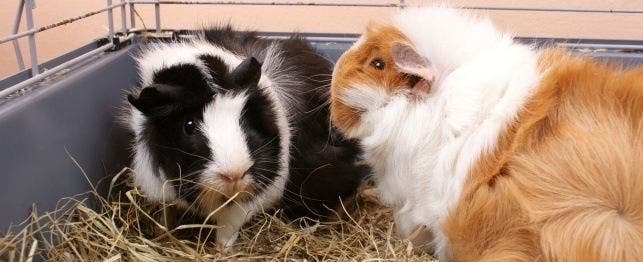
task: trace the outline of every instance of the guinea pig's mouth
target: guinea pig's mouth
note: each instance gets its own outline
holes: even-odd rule
[[[244,180],[240,180],[233,183],[219,183],[215,184],[211,183],[202,183],[200,186],[200,201],[204,202],[219,202],[222,200],[226,201],[232,199],[241,201],[250,199],[254,194],[255,185],[252,181]]]

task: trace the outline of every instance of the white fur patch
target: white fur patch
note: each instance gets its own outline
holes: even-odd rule
[[[152,83],[154,74],[162,69],[181,64],[189,64],[197,66],[208,80],[211,80],[207,68],[199,58],[200,55],[211,55],[222,59],[232,70],[242,62],[243,58],[233,53],[218,46],[213,45],[203,40],[197,39],[188,42],[172,43],[152,43],[144,46],[140,56],[136,58],[139,70],[140,78],[143,86],[147,86]]]
[[[134,183],[140,186],[145,195],[152,201],[161,202],[170,202],[176,199],[176,194],[171,184],[167,182],[162,170],[156,169],[151,166],[151,157],[148,152],[147,145],[137,144],[134,159],[133,167],[135,171],[134,179]]]
[[[247,100],[247,96],[244,92],[233,96],[229,95],[216,95],[213,101],[205,109],[203,115],[203,122],[201,129],[208,140],[209,146],[213,156],[213,160],[202,174],[201,180],[205,182],[214,181],[219,177],[213,177],[221,173],[244,173],[254,164],[247,144],[246,137],[240,125],[243,109]]]
[[[262,86],[271,87],[271,93],[274,94],[278,102],[283,106],[289,117],[303,113],[304,103],[300,98],[303,94],[297,94],[298,90],[292,88],[285,90],[282,88],[287,85],[292,86],[307,84],[300,79],[303,73],[299,67],[295,65],[286,66],[285,60],[288,59],[285,55],[281,45],[277,43],[272,43],[265,51],[266,60],[264,62],[261,70],[267,74],[259,80]],[[309,77],[313,76],[305,76]]]
[[[497,31],[489,20],[477,18],[462,11],[439,7],[405,8],[394,20],[397,28],[404,33],[416,47],[419,53],[429,60],[436,68],[436,78],[431,95],[426,100],[411,102],[404,95],[392,94],[382,107],[381,87],[356,86],[340,96],[343,102],[366,110],[353,134],[348,134],[362,139],[366,161],[373,166],[383,201],[394,206],[396,216],[405,218],[396,221],[399,232],[405,237],[418,226],[425,225],[432,231],[435,238],[433,244],[440,258],[448,260],[447,241],[440,229],[440,224],[457,202],[470,169],[481,155],[494,147],[501,132],[516,116],[540,78],[538,69],[536,52],[529,47],[514,43],[511,36]]]
[[[249,201],[241,203],[233,203],[233,205],[223,210],[216,216],[217,224],[224,227],[217,231],[217,242],[225,246],[232,244],[237,237],[238,231],[244,223],[258,212],[271,208],[281,199],[289,173],[291,135],[291,131],[288,118],[291,114],[290,110],[297,110],[296,104],[291,104],[294,101],[289,92],[282,87],[293,82],[293,78],[288,75],[293,73],[297,69],[289,68],[283,68],[283,58],[281,54],[280,46],[273,44],[266,51],[266,56],[262,66],[262,75],[259,81],[259,87],[264,93],[273,105],[272,109],[274,110],[276,118],[275,120],[279,131],[281,153],[279,157],[280,165],[278,175],[273,182],[271,186],[267,187],[260,193],[254,197],[253,201]]]
[[[151,158],[147,144],[143,144],[136,142],[135,144],[133,161],[134,179],[134,183],[139,186],[144,193],[150,200],[160,202],[169,202],[175,199],[176,195],[174,190],[168,182],[167,184],[165,177],[160,170],[151,166]],[[134,133],[136,138],[141,137],[145,120],[144,115],[133,107],[129,119],[130,128]]]
[[[346,105],[357,110],[367,112],[376,110],[386,104],[389,99],[388,93],[383,89],[378,87],[358,84],[345,89],[345,91],[339,95],[339,100]],[[345,135],[349,138],[361,138],[373,131],[369,127],[374,126],[376,123],[365,123],[368,119],[362,121],[355,127],[350,129]]]

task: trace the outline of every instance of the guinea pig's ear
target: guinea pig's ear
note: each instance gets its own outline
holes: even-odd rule
[[[257,85],[261,76],[261,64],[253,57],[249,57],[243,61],[235,68],[231,74],[232,79],[237,85],[241,86],[245,86],[249,85],[253,86]]]
[[[172,100],[171,96],[167,91],[170,91],[162,85],[151,85],[142,89],[138,97],[137,97],[129,93],[127,97],[130,104],[147,116],[157,115],[163,111],[167,111],[169,110],[168,106],[172,104]]]
[[[391,47],[391,52],[393,60],[396,66],[401,72],[419,77],[425,80],[429,83],[433,81],[435,76],[433,70],[432,63],[423,57],[411,46],[407,44],[399,43],[394,43]]]

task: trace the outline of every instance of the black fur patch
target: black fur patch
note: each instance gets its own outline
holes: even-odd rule
[[[281,150],[280,144],[281,140],[276,122],[275,123],[276,116],[275,112],[271,109],[271,104],[265,96],[257,89],[250,89],[247,91],[249,96],[243,112],[241,126],[247,140],[247,145],[250,150],[252,158],[255,163],[249,170],[258,183],[258,189],[262,190],[273,182],[278,173]]]
[[[230,78],[229,82],[236,86],[227,89],[233,92],[244,93],[248,96],[244,107],[240,125],[246,137],[246,142],[251,154],[254,164],[249,170],[248,174],[253,176],[257,184],[257,194],[274,182],[275,178],[278,174],[281,149],[280,145],[281,139],[276,121],[277,117],[273,109],[273,104],[259,88],[258,83],[261,76],[261,66],[253,56],[245,60],[234,69],[230,74]]]
[[[153,84],[142,89],[137,99],[130,94],[130,102],[148,117],[140,139],[146,143],[150,151],[153,164],[163,171],[167,179],[172,181],[180,196],[188,201],[193,201],[197,194],[194,181],[207,162],[212,157],[207,144],[203,143],[205,136],[199,132],[188,135],[185,131],[185,126],[189,121],[202,122],[202,113],[207,103],[211,102],[214,92],[207,83],[206,78],[196,65],[180,64],[161,70],[154,75]],[[137,106],[137,104],[154,105],[145,107]],[[150,99],[154,102],[145,102]]]
[[[153,84],[143,88],[137,97],[132,94],[128,95],[129,102],[148,117],[154,118],[161,117],[166,117],[172,114],[181,114],[185,111],[191,111],[200,107],[211,100],[213,93],[201,71],[196,66],[187,64],[179,64],[159,71],[154,76]]]
[[[213,78],[213,82],[219,86],[223,87],[228,84],[224,82],[228,76],[228,68],[225,64],[221,58],[215,57],[211,55],[205,54],[199,56],[200,61],[201,59],[208,69],[210,74]]]

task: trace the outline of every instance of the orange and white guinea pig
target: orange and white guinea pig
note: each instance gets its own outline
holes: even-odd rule
[[[420,227],[427,228],[431,247],[440,259],[460,261],[518,260],[573,261],[634,261],[643,259],[643,67],[626,70],[587,58],[572,55],[561,49],[539,49],[515,42],[511,36],[496,29],[490,21],[458,10],[441,7],[403,9],[389,24],[371,25],[357,42],[339,60],[334,70],[331,91],[331,117],[335,126],[348,137],[360,139],[366,160],[373,168],[382,200],[394,207],[397,233],[406,238]]]

